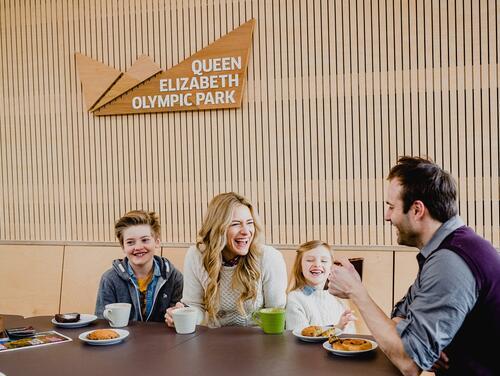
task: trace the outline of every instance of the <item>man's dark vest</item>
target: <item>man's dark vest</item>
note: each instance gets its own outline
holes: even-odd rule
[[[462,226],[449,235],[437,249],[448,249],[459,255],[467,264],[475,278],[479,294],[476,304],[466,317],[461,327],[448,347],[444,350],[450,359],[450,368],[446,374],[475,375],[500,375],[500,256],[491,244],[479,236],[470,227]]]

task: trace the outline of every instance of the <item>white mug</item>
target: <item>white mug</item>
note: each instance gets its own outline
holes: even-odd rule
[[[105,306],[105,310],[103,312],[103,316],[108,320],[111,327],[124,327],[128,325],[129,317],[130,316],[131,304],[127,303],[113,303]]]
[[[195,309],[188,307],[179,308],[172,311],[172,315],[175,327],[176,332],[179,334],[189,334],[194,332],[196,328],[197,318],[197,313]]]

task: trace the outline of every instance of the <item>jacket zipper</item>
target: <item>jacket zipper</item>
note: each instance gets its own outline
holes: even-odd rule
[[[141,311],[140,304],[140,300],[138,290],[130,276],[129,279],[129,280],[133,287],[136,294],[136,302],[134,302],[138,304],[134,304],[139,314],[140,320],[141,321],[143,321],[142,313]]]

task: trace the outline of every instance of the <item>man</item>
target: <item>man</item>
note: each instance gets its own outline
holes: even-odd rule
[[[412,375],[431,369],[439,374],[486,375],[500,374],[500,359],[492,353],[498,351],[500,335],[500,257],[491,244],[477,235],[457,216],[456,185],[451,176],[431,161],[422,158],[401,157],[389,173],[386,197],[387,210],[384,218],[396,228],[398,244],[420,248],[417,258],[419,269],[417,278],[403,299],[396,304],[390,320],[369,296],[353,266],[345,259],[341,260],[342,266],[333,266],[330,275],[329,292],[337,296],[351,299],[356,305],[380,347],[403,374]]]

